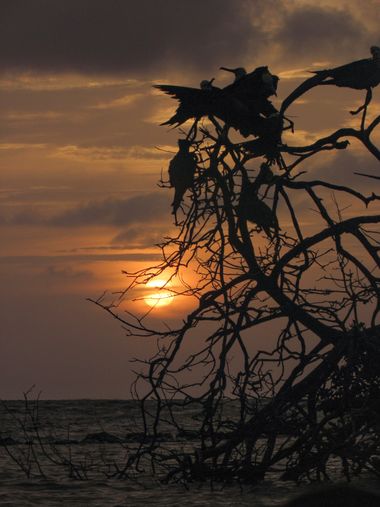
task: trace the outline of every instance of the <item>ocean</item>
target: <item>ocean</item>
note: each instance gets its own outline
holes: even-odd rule
[[[305,485],[298,486],[291,482],[280,481],[275,475],[256,485],[225,485],[205,483],[179,484],[164,484],[151,473],[149,463],[143,464],[139,474],[128,474],[121,479],[114,473],[121,470],[141,438],[142,430],[139,408],[135,401],[110,400],[88,400],[50,401],[40,400],[37,406],[33,401],[26,408],[25,401],[6,401],[0,407],[0,445],[0,484],[0,506],[66,506],[107,507],[154,506],[161,507],[181,506],[185,507],[196,506],[265,507],[282,505],[284,501],[309,487]],[[191,447],[191,441],[171,429],[162,427],[162,440],[166,439],[179,448]],[[193,410],[187,409],[181,415],[189,430],[197,421]],[[368,484],[374,489],[380,489],[374,479],[364,478],[362,484]],[[69,463],[74,463],[76,467],[70,467]]]

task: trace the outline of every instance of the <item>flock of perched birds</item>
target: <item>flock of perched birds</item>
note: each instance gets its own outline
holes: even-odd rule
[[[179,100],[179,105],[174,115],[161,125],[178,126],[192,118],[197,120],[204,116],[213,116],[221,120],[226,124],[237,130],[245,137],[251,135],[260,136],[264,135],[269,126],[265,120],[274,115],[278,116],[278,111],[268,99],[271,95],[276,95],[277,86],[279,78],[271,74],[267,67],[259,67],[248,74],[244,68],[228,69],[222,66],[221,69],[234,73],[235,79],[233,83],[223,88],[213,86],[214,79],[207,81],[202,81],[199,89],[172,85],[155,85],[155,87]]]
[[[281,134],[283,127],[286,109],[303,94],[315,86],[324,85],[331,85],[367,91],[364,104],[351,113],[356,114],[366,109],[372,98],[372,89],[380,83],[380,47],[371,46],[371,58],[364,59],[331,69],[315,71],[313,76],[303,82],[283,101],[280,110],[276,109],[269,98],[277,93],[279,78],[271,73],[266,66],[258,67],[249,73],[242,67],[232,69],[221,66],[222,70],[233,73],[235,77],[234,82],[223,88],[219,88],[213,85],[214,79],[201,81],[199,88],[160,84],[154,86],[179,101],[175,114],[161,125],[179,126],[188,120],[193,119],[195,125],[203,117],[215,117],[236,130],[245,137],[252,135],[258,139],[245,143],[253,148],[258,147],[261,151],[255,156],[266,155],[265,150],[274,144],[281,142]],[[257,224],[271,239],[273,230],[278,232],[279,228],[276,216],[272,209],[258,197],[258,191],[262,183],[270,184],[274,177],[268,163],[264,163],[255,182],[243,181],[239,207],[239,212],[245,219]],[[169,181],[175,192],[172,207],[175,215],[187,190],[193,187],[197,164],[197,157],[190,150],[192,143],[187,135],[187,139],[180,139],[178,143],[179,149],[169,164]]]

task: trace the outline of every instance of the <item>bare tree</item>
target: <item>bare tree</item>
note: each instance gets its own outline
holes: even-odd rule
[[[188,131],[180,131],[187,143],[188,160],[194,160],[193,174],[176,194],[175,210],[178,234],[162,242],[162,263],[139,272],[126,274],[130,282],[128,288],[120,294],[106,294],[94,302],[121,321],[129,336],[157,339],[157,353],[148,361],[141,361],[144,370],[137,375],[133,393],[140,399],[147,438],[140,445],[134,465],[147,453],[154,466],[161,465],[166,469],[168,479],[179,480],[198,479],[256,481],[272,471],[290,479],[321,479],[329,476],[330,462],[338,460],[347,479],[367,468],[376,472],[375,456],[380,453],[380,360],[379,215],[370,211],[379,199],[375,192],[366,196],[355,188],[308,177],[307,166],[312,157],[328,157],[349,148],[349,140],[355,138],[379,161],[380,153],[371,138],[380,121],[380,115],[368,122],[371,95],[362,108],[357,128],[342,128],[307,146],[291,146],[282,140],[284,130],[292,125],[279,113],[259,111],[260,125],[254,131],[255,139],[244,141],[236,132],[249,135],[246,118],[243,131],[234,112],[220,113],[221,105],[198,108]],[[124,313],[120,305],[133,291],[155,277],[178,278],[189,266],[195,271],[195,285],[184,284],[176,293],[196,300],[195,308],[177,328],[155,328],[148,317]],[[165,445],[158,437],[162,425],[171,426],[178,435],[191,439],[181,448],[172,444]],[[195,406],[199,413],[190,427],[182,408]],[[210,83],[204,92],[223,99],[227,92],[212,87]],[[305,209],[315,210],[312,228],[303,219]],[[351,217],[345,207],[348,202],[361,211]]]

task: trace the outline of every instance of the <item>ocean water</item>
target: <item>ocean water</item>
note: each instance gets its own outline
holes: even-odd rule
[[[112,476],[115,471],[115,463],[121,470],[129,455],[138,444],[142,429],[139,409],[136,402],[111,400],[77,400],[73,401],[39,401],[38,406],[32,402],[27,408],[23,401],[10,401],[0,406],[0,437],[10,445],[0,445],[0,506],[92,506],[96,507],[147,506],[169,507],[173,506],[205,506],[264,507],[282,505],[284,501],[310,486],[297,486],[291,482],[280,481],[274,476],[255,486],[226,486],[205,484],[175,485],[165,485],[152,475],[148,464],[140,474],[119,479]],[[191,442],[182,438],[171,429],[162,427],[162,437],[181,447],[191,446]],[[180,414],[184,423],[189,431],[196,423],[196,412],[189,409]],[[67,465],[62,464],[65,460],[74,462],[77,468],[74,474]],[[106,443],[93,436],[104,432],[109,436]],[[36,445],[37,437],[45,448],[44,456],[39,452],[40,445]],[[380,489],[372,480],[369,485],[375,489]],[[25,444],[34,440],[34,445]],[[120,442],[112,442],[113,437]],[[368,479],[364,479],[364,484],[368,484]]]

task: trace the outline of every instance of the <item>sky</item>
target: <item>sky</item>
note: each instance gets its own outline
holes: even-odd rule
[[[157,185],[176,149],[177,133],[159,125],[174,113],[175,103],[151,87],[155,82],[197,86],[202,79],[216,78],[216,84],[225,85],[231,77],[218,70],[222,66],[254,68],[263,64],[280,77],[277,104],[314,69],[331,67],[369,56],[369,46],[380,45],[380,12],[378,0],[323,0],[316,2],[299,0],[1,0],[0,11],[0,399],[18,398],[34,384],[44,398],[127,398],[133,375],[132,358],[153,350],[151,343],[126,337],[120,325],[85,299],[98,297],[104,290],[117,291],[127,284],[122,271],[144,268],[160,260],[159,250],[154,245],[175,228],[170,210],[171,191]],[[314,90],[290,109],[297,126],[292,142],[312,141],[317,136],[353,122],[348,110],[363,103],[364,91]],[[358,170],[378,175],[378,165],[355,142],[348,151],[334,158],[333,180],[354,184],[364,191],[370,189],[370,183],[353,175]],[[189,310],[189,303],[181,302],[154,309],[156,319],[174,320]],[[332,162],[308,167],[313,175],[331,174]],[[375,89],[373,110],[379,109],[379,91]],[[149,307],[144,300],[134,303],[139,311]]]

